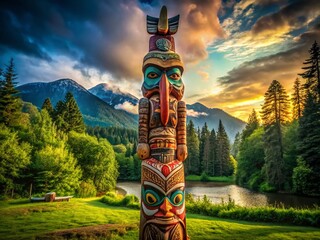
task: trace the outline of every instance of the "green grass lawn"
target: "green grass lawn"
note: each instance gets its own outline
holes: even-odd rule
[[[81,227],[96,226],[91,228],[82,228],[83,232],[80,234],[74,230],[68,231],[74,234],[66,236],[81,237],[84,239],[99,239],[138,239],[139,210],[135,210],[122,207],[112,207],[100,202],[98,198],[89,198],[87,199],[73,199],[69,202],[43,203],[31,203],[27,200],[21,200],[4,202],[0,202],[0,239],[61,239],[57,234],[53,235],[47,234],[56,230],[69,229],[73,229]],[[320,228],[289,226],[276,224],[256,223],[207,217],[195,214],[188,214],[187,221],[188,234],[192,240],[197,239],[221,239],[225,240],[230,239],[314,239],[320,239]],[[109,224],[104,226],[98,226],[103,224]],[[102,235],[103,229],[107,229]]]

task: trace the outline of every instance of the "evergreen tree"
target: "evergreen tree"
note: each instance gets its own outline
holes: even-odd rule
[[[303,106],[304,104],[303,89],[301,85],[300,80],[299,78],[296,78],[295,82],[294,82],[292,98],[291,99],[293,107],[293,119],[298,119],[302,116]]]
[[[54,111],[53,107],[51,103],[50,98],[46,98],[41,108],[42,109],[46,109],[50,116],[53,117]]]
[[[242,141],[251,135],[259,126],[260,125],[257,114],[254,108],[249,116],[248,121],[243,131],[242,130],[241,137]]]
[[[289,99],[284,88],[277,80],[273,80],[269,88],[265,94],[265,100],[261,110],[265,134],[264,138],[265,142],[265,163],[264,170],[266,175],[267,183],[272,186],[278,189],[282,189],[285,181],[285,175],[284,170],[285,166],[283,156],[284,150],[283,152],[282,128],[284,124],[288,122],[290,114],[289,112],[290,106]]]
[[[187,142],[188,152],[188,156],[186,160],[186,170],[187,174],[197,174],[197,175],[201,174],[200,170],[199,151],[199,141],[198,136],[196,132],[195,127],[192,120],[190,120],[187,126]]]
[[[230,175],[230,169],[232,168],[231,164],[230,155],[230,145],[228,137],[224,127],[221,120],[219,120],[219,125],[217,135],[217,146],[216,161],[214,165],[215,173],[216,176],[226,176]]]
[[[68,92],[65,97],[64,105],[65,105],[64,121],[66,122],[66,127],[65,131],[68,132],[73,131],[81,133],[85,131],[85,126],[83,120],[83,118],[75,99],[74,98],[71,92]]]
[[[298,147],[302,160],[305,164],[311,171],[308,175],[306,180],[311,184],[308,184],[308,188],[304,189],[304,193],[309,194],[320,194],[320,188],[319,184],[320,180],[320,164],[319,160],[320,146],[320,103],[316,99],[314,95],[309,92],[307,96],[305,107],[302,116],[299,121],[299,142]]]
[[[206,171],[206,170],[208,163],[208,152],[210,131],[209,130],[206,121],[205,123],[201,130],[200,137],[199,151],[200,169],[201,172]],[[206,141],[207,143],[207,149],[205,149]]]
[[[215,174],[215,170],[214,166],[216,161],[217,143],[215,130],[213,128],[210,134],[209,141],[209,154],[208,167],[208,171],[207,171],[210,176],[214,176]]]
[[[239,132],[237,132],[236,136],[235,134],[235,138],[234,142],[231,147],[231,151],[230,152],[233,157],[236,158],[239,151],[240,146],[241,142],[241,136]]]
[[[14,64],[13,59],[11,59],[9,65],[7,65],[6,70],[3,74],[4,79],[1,85],[2,85],[0,89],[0,122],[1,122],[8,126],[14,126],[19,118],[21,114],[22,103],[21,102],[20,98],[17,96],[18,92],[15,87],[16,83],[15,80],[17,79],[17,75],[15,72],[15,68]]]
[[[307,66],[301,68],[305,70],[306,71],[298,75],[300,75],[306,80],[305,88],[309,89],[310,93],[315,95],[318,101],[320,97],[320,63],[319,65],[320,57],[320,49],[316,41],[315,41],[309,51],[310,55],[311,56],[302,63]]]

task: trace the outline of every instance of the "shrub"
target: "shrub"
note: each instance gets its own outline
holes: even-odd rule
[[[227,218],[231,219],[240,220],[260,222],[275,222],[279,223],[299,225],[320,227],[320,208],[316,207],[315,209],[296,209],[292,208],[286,209],[283,206],[279,208],[275,207],[250,207],[252,208],[237,206],[235,203],[229,196],[229,202],[223,202],[219,204],[213,204],[205,195],[203,199],[194,199],[190,193],[186,198],[186,205],[188,213],[193,213],[205,215],[215,217]]]
[[[127,196],[118,195],[112,192],[107,192],[103,198],[102,197],[101,202],[108,204],[106,205],[117,206],[121,206],[130,208],[135,209],[140,209],[140,203],[138,197],[137,197],[134,195],[125,195]]]
[[[77,195],[78,197],[82,198],[91,197],[95,197],[97,193],[97,191],[93,183],[90,181],[86,182],[85,181],[81,182]]]

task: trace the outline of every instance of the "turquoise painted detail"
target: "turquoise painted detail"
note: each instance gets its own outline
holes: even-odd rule
[[[173,192],[168,196],[166,196],[161,193],[159,194],[155,191],[151,189],[144,190],[144,188],[142,188],[142,196],[145,204],[153,207],[158,206],[162,204],[165,198],[167,198],[172,205],[177,207],[182,205],[184,201],[184,196],[185,194],[183,190],[180,190],[180,189]]]
[[[161,79],[162,74],[165,73],[170,84],[171,84],[179,88],[183,85],[181,77],[181,71],[179,68],[175,67],[167,69],[164,69],[158,68],[154,66],[150,66],[146,68],[144,75],[144,81],[143,86],[147,89],[149,90],[154,88],[159,87],[159,83]]]

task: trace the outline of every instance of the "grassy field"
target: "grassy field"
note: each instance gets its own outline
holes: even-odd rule
[[[90,198],[88,199],[73,199],[69,202],[45,203],[31,203],[27,200],[21,200],[4,202],[0,202],[0,239],[63,239],[63,237],[87,239],[138,239],[139,210],[130,209],[122,207],[112,207],[100,202],[98,198]],[[188,214],[187,219],[188,234],[192,240],[197,239],[221,239],[225,240],[232,239],[305,239],[320,239],[320,228],[290,226],[275,224],[256,223],[241,221],[236,221],[202,216],[195,214]]]
[[[213,177],[208,176],[206,181],[211,182],[219,182],[234,183],[235,181],[233,176],[225,177],[227,176]],[[188,175],[186,178],[187,181],[201,181],[201,176],[197,175]]]

